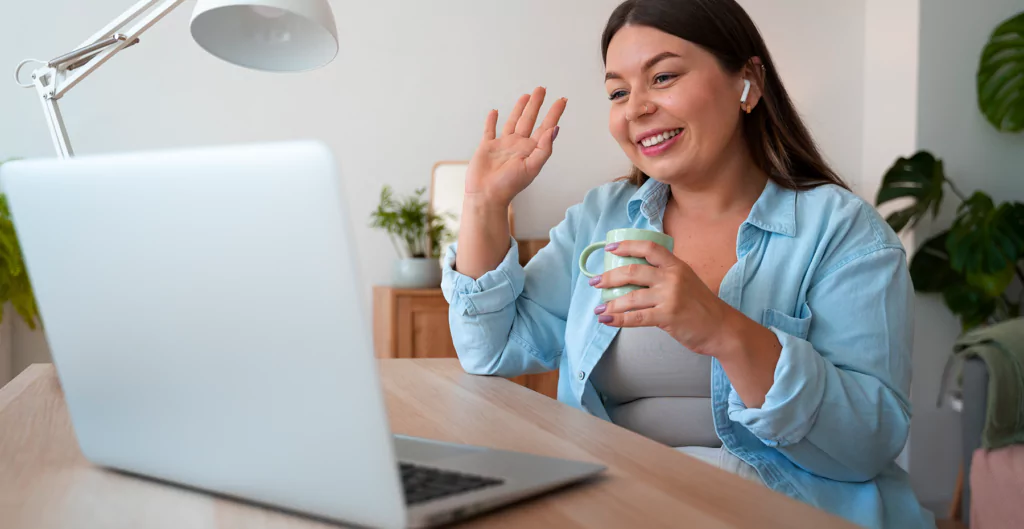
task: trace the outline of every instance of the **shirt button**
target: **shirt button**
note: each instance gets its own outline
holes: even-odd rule
[[[582,370],[578,372],[577,376],[578,380],[583,381],[585,377],[585,374]]]

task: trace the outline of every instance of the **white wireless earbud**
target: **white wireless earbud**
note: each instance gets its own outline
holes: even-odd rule
[[[746,103],[751,85],[750,81],[744,78],[744,88],[741,97],[740,101],[742,105]]]

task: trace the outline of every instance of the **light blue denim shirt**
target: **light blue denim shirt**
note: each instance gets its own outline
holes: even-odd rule
[[[718,361],[711,363],[712,412],[718,436],[729,451],[755,468],[766,486],[869,528],[934,528],[933,516],[919,505],[906,474],[895,462],[907,439],[911,413],[909,395],[912,338],[913,292],[903,247],[893,231],[869,204],[838,186],[828,185],[805,191],[793,191],[769,182],[737,233],[737,261],[720,284],[719,298],[773,331],[783,347],[770,389],[761,408],[745,408]],[[508,377],[560,369],[558,400],[607,420],[608,416],[589,376],[619,330],[599,323],[592,309],[600,304],[600,292],[589,285],[576,264],[583,249],[615,228],[634,227],[663,231],[662,220],[669,193],[669,186],[650,178],[640,189],[622,180],[590,190],[583,202],[568,208],[565,219],[550,231],[550,242],[524,268],[519,265],[516,241],[498,267],[476,280],[452,270],[458,245],[447,250],[442,287],[450,306],[450,325],[459,360],[467,373]]]

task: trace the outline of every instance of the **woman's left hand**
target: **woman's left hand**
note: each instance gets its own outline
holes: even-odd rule
[[[649,241],[630,240],[608,245],[605,251],[619,256],[645,258],[651,265],[634,264],[613,269],[591,280],[591,285],[597,288],[613,288],[629,284],[649,287],[635,290],[594,309],[600,322],[612,327],[659,327],[690,350],[702,354],[711,354],[710,346],[720,332],[730,307],[708,288],[690,267],[664,247]]]

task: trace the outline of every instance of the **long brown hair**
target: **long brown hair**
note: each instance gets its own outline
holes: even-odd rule
[[[626,0],[613,11],[602,36],[602,56],[606,63],[608,47],[614,35],[626,25],[646,26],[668,33],[700,46],[715,56],[725,71],[736,74],[754,57],[759,57],[764,68],[761,100],[744,119],[744,136],[755,163],[781,186],[792,189],[807,189],[830,183],[849,188],[825,162],[809,132],[799,116],[776,70],[768,49],[755,25],[744,10],[733,0]],[[627,178],[633,185],[642,185],[649,177],[634,166]]]

